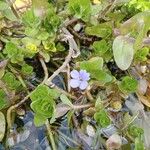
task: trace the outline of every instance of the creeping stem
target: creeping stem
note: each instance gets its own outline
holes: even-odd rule
[[[49,77],[45,83],[47,85],[51,85],[52,84],[52,80],[61,72],[64,70],[70,61],[72,57],[73,53],[73,50],[71,49],[69,49],[69,53],[61,67],[60,67]]]
[[[48,133],[50,140],[52,148],[52,150],[57,150],[56,147],[54,139],[50,125],[48,119],[47,119],[45,123]]]

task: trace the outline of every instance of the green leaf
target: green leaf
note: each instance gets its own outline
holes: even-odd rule
[[[95,103],[95,107],[97,111],[98,110],[102,108],[103,108],[103,103],[100,97],[98,97]]]
[[[102,41],[96,41],[94,42],[92,48],[93,46],[95,54],[100,55],[98,56],[102,56],[109,48],[108,43],[104,40],[100,40]]]
[[[22,19],[23,23],[27,26],[33,28],[37,28],[40,24],[41,22],[39,18],[34,15],[34,13],[33,9],[31,9],[27,11],[23,14]]]
[[[11,42],[7,42],[9,43],[6,43],[5,51],[7,52],[4,52],[8,54],[9,58],[13,56],[13,55],[17,55],[17,46]]]
[[[51,41],[47,40],[48,41],[42,41],[42,43],[44,47],[45,51],[53,52],[57,52],[56,51],[55,43]]]
[[[57,99],[59,96],[60,95],[57,90],[53,89],[51,89],[47,86],[45,85],[41,85],[39,86],[35,89],[30,97],[32,101],[35,101],[43,99],[44,97],[48,97],[48,99],[50,95],[50,98],[55,99]]]
[[[96,120],[97,124],[101,126],[103,128],[104,128],[111,124],[111,121],[108,114],[103,105],[101,98],[99,97],[96,101],[95,105],[96,111],[96,113],[94,115],[94,119]]]
[[[124,115],[123,122],[124,126],[126,126],[126,124],[130,124],[130,122],[132,122],[133,117],[134,117],[136,116],[132,116],[128,113],[130,112],[126,112]]]
[[[33,110],[34,111],[36,116],[35,120],[35,124],[40,125],[41,125],[45,119],[44,118],[50,118],[52,117],[55,110],[55,99],[57,99],[58,98],[60,94],[55,90],[54,89],[50,89],[48,86],[44,85],[41,85],[37,87],[32,93],[30,97],[32,101],[31,105],[30,105]],[[38,118],[38,116],[43,117],[44,117],[43,119],[41,124],[39,122],[40,118]]]
[[[121,34],[125,34],[124,35],[132,33],[136,35],[133,36],[136,37],[135,44],[134,42],[134,47],[135,51],[142,48],[143,44],[142,46],[143,38],[145,38],[147,36],[147,32],[148,32],[150,28],[150,24],[149,20],[150,16],[150,12],[149,11],[146,11],[139,13],[134,16],[122,24],[120,28]]]
[[[117,23],[118,23],[123,20],[126,16],[126,15],[121,12],[117,12],[119,11],[110,13],[107,15],[109,18]]]
[[[105,62],[107,62],[111,61],[111,60],[113,57],[112,49],[107,50],[105,53],[104,53],[102,57],[104,58]]]
[[[3,1],[0,1],[0,11],[2,14],[4,16],[8,19],[12,21],[16,21],[17,19],[10,7],[9,4]]]
[[[69,10],[71,14],[75,15],[75,17],[83,19],[84,21],[88,21],[89,18],[91,13],[91,5],[90,0],[81,0],[83,1],[77,0],[69,0],[68,6],[68,10]]]
[[[141,136],[143,133],[144,135],[144,130],[143,129],[138,127],[135,125],[130,125],[128,129],[128,133],[133,137],[135,138]]]
[[[44,26],[46,30],[49,34],[50,37],[53,37],[58,28],[60,24],[60,19],[58,15],[57,16],[53,8],[51,8],[47,10],[47,14],[45,19],[44,20]]]
[[[150,5],[149,0],[130,0],[129,4],[128,2],[128,6],[129,8],[133,8],[143,11],[150,10]]]
[[[6,94],[5,93],[1,88],[0,90],[0,110],[4,108],[8,105],[7,98]]]
[[[67,123],[69,127],[71,123],[71,119],[74,113],[74,110],[70,110],[67,114]]]
[[[86,27],[85,32],[86,34],[99,37],[104,38],[109,37],[111,35],[112,31],[111,27],[109,26],[111,25],[103,24],[99,24],[99,25],[88,27]]]
[[[21,40],[25,47],[24,51],[23,52],[25,56],[25,57],[29,57],[30,58],[34,56],[35,54],[39,52],[38,46],[41,44],[41,40],[36,39],[28,37],[26,37]]]
[[[63,45],[59,42],[56,46],[56,50],[59,51],[65,51],[65,49],[64,45]]]
[[[135,146],[134,150],[144,150],[145,148],[144,149],[144,144],[142,140],[141,141],[141,137],[137,137],[135,140]]]
[[[53,112],[52,116],[50,120],[50,124],[53,124],[56,120],[56,107]]]
[[[37,39],[42,40],[47,40],[49,36],[49,33],[45,31],[40,31],[37,36]]]
[[[37,28],[26,27],[25,30],[25,34],[30,37],[36,37],[37,33],[38,35],[39,29]]]
[[[73,105],[66,95],[62,94],[60,96],[61,101],[65,104],[71,107],[73,107]]]
[[[40,51],[39,54],[43,57],[45,62],[48,63],[50,60],[50,54],[48,52],[44,51]]]
[[[144,25],[149,26],[150,28],[150,23],[148,21],[150,17],[150,12],[148,11],[143,11],[145,12],[141,12],[135,15],[131,18],[122,24],[120,28],[121,34],[125,35],[130,33],[134,31],[136,31],[139,35],[139,31],[141,31],[143,29]]]
[[[49,87],[42,85],[41,85],[37,87],[32,93],[30,97],[32,101],[37,101],[43,99],[43,97],[48,96],[49,94]],[[44,95],[45,95],[46,96],[44,96]]]
[[[94,57],[90,59],[91,60],[79,62],[80,66],[80,70],[81,69],[85,70],[90,73],[91,77],[91,78],[95,79],[104,83],[110,82],[112,79],[112,77],[103,70],[102,71],[103,63],[103,59],[100,57]]]
[[[137,50],[141,48],[142,48],[143,44],[142,46],[143,38],[147,36],[147,33],[150,27],[149,19],[147,19],[146,21],[145,19],[145,24],[142,25],[141,30],[140,30],[135,42],[134,47],[135,50]]]
[[[24,58],[23,51],[22,49],[17,47],[14,43],[10,42],[9,42],[5,44],[7,45],[6,46],[4,50],[4,54],[7,54],[8,58],[10,58],[12,63],[15,63],[22,62]]]
[[[103,128],[108,127],[106,126],[110,125],[111,121],[107,113],[104,109],[102,109],[100,110],[94,114],[94,118],[99,125]]]
[[[131,77],[127,76],[125,77],[124,77],[119,85],[119,87],[121,90],[121,91],[129,93],[135,92],[137,89],[138,83],[139,82]]]
[[[17,19],[13,12],[10,8],[3,10],[2,13],[6,18],[12,21],[17,21]]]
[[[104,127],[108,127],[106,126],[110,125],[111,121],[108,114],[103,105],[102,101],[100,97],[98,97],[95,104],[96,112],[94,115],[94,118],[98,124],[99,125],[103,128]]]
[[[6,126],[6,122],[4,114],[1,112],[0,113],[0,142],[3,140],[5,133]]]
[[[24,45],[33,44],[37,46],[39,46],[41,44],[41,40],[36,39],[34,38],[26,37],[21,40],[22,41]]]
[[[28,65],[29,64],[24,64],[21,69],[22,73],[26,75],[31,75],[33,71],[33,67]]]
[[[47,118],[42,116],[39,114],[35,114],[34,117],[34,123],[36,127],[39,127],[43,125],[44,124],[45,124]]]
[[[7,72],[3,77],[2,79],[5,83],[10,89],[15,90],[19,89],[19,88],[21,85],[20,81],[18,81],[14,75],[10,72]]]
[[[107,73],[103,70],[93,70],[93,74],[92,72],[93,78],[97,79],[97,80],[102,82],[103,83],[107,83],[112,81],[112,76]]]
[[[9,6],[6,2],[0,1],[0,10],[2,11],[9,8]]]
[[[55,104],[53,99],[51,98],[45,97],[44,99],[33,101],[30,106],[31,106],[31,107],[36,114],[40,114],[40,115],[48,118],[52,117],[53,112],[54,110],[53,105]]]
[[[135,60],[138,61],[146,61],[147,60],[147,56],[148,56],[150,50],[148,49],[150,48],[145,47],[143,48],[138,50],[135,54]]]
[[[130,66],[132,62],[134,54],[133,44],[130,38],[123,36],[120,36],[116,37],[113,43],[113,53],[115,61],[118,67],[122,70],[127,70]]]
[[[90,72],[92,70],[101,70],[103,66],[103,58],[99,57],[92,57],[94,58],[89,59],[91,60],[85,61],[80,62],[80,68],[87,71],[88,72]]]

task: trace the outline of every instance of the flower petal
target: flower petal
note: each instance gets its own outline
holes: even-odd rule
[[[79,86],[79,87],[81,90],[85,90],[88,86],[88,82],[86,81],[82,81]]]
[[[81,80],[86,81],[88,81],[90,78],[90,74],[85,71],[87,70],[80,70],[80,72],[79,72]]]
[[[73,72],[72,70],[70,74],[71,76],[71,77],[75,79],[79,79],[79,72],[77,70],[73,70]]]
[[[80,83],[80,81],[76,79],[71,79],[70,81],[70,85],[72,88],[76,88],[79,87]]]

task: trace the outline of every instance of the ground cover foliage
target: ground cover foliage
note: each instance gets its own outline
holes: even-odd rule
[[[146,150],[150,149],[150,115],[149,111],[150,105],[150,0],[53,0],[11,1],[0,0],[0,141],[4,149],[12,149],[15,144],[10,144],[10,135],[19,135],[20,141],[23,141],[23,137],[27,140],[27,135],[20,134],[20,127],[16,127],[16,118],[26,118],[27,111],[32,113],[34,117],[33,125],[36,130],[46,126],[45,135],[49,141],[47,149],[51,149],[55,150],[60,149],[78,149],[95,150],[104,149],[113,150],[117,149],[132,150]],[[65,132],[60,132],[59,128],[63,125],[71,131],[71,137]],[[63,139],[63,143],[60,147],[60,135]]]

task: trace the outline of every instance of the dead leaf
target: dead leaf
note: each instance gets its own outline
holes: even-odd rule
[[[106,142],[106,145],[109,150],[111,150],[120,149],[122,142],[121,137],[117,134],[116,133],[111,136],[109,138]]]
[[[147,97],[142,95],[138,93],[137,95],[139,99],[142,103],[148,107],[150,107],[150,97]]]
[[[72,109],[71,107],[62,103],[60,103],[56,105],[56,114],[55,118],[58,118],[64,116],[68,111]]]
[[[5,72],[5,68],[7,64],[8,60],[4,60],[0,62],[0,80],[2,78]]]

